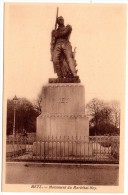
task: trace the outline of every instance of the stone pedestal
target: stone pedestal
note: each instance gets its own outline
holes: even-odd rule
[[[84,88],[85,87],[80,84],[76,83],[52,83],[43,87],[42,92],[42,111],[41,115],[37,118],[37,139],[40,140],[45,136],[45,137],[49,136],[60,137],[60,136],[64,137],[72,136],[75,138],[76,136],[81,137],[85,136],[88,137],[89,135],[89,123],[88,119],[85,115],[85,93]]]
[[[37,142],[34,143],[33,148],[33,154],[37,156],[41,156],[49,158],[50,155],[53,159],[60,158],[69,158],[69,157],[73,158],[73,156],[80,158],[84,156],[92,155],[92,144],[89,143],[89,121],[85,114],[85,92],[84,88],[81,84],[75,83],[51,83],[43,87],[42,92],[42,111],[41,115],[37,119]]]

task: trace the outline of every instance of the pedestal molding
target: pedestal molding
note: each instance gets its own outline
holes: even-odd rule
[[[86,118],[88,117],[84,114],[41,114],[39,117],[43,118],[48,117],[57,117],[66,118],[64,117],[71,118],[79,118],[77,117],[82,118]]]

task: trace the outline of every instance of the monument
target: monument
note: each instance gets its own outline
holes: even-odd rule
[[[64,26],[64,17],[60,16],[56,18],[55,29],[52,31],[51,36],[52,37],[51,42],[51,60],[53,63],[54,71],[57,75],[57,78],[49,78],[49,83],[42,87],[42,113],[38,116],[37,121],[37,141],[41,140],[45,137],[58,137],[65,138],[69,136],[74,138],[79,137],[84,137],[88,143],[89,138],[89,121],[85,114],[85,90],[83,85],[82,85],[78,75],[77,74],[76,66],[77,66],[75,58],[75,50],[73,53],[71,43],[68,41],[72,31],[72,27],[70,25]]]

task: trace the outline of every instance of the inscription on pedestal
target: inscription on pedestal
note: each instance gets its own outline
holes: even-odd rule
[[[59,103],[68,103],[70,98],[66,98],[62,97],[64,98],[59,98]]]
[[[71,84],[49,84],[43,87],[42,94],[42,96],[43,100],[41,105],[42,109],[42,114],[45,113],[49,113],[68,114],[72,114],[76,113],[81,114],[85,114],[84,107],[85,109],[85,101],[84,88],[82,85],[78,84],[74,84],[69,83]],[[51,87],[52,86],[54,87]]]

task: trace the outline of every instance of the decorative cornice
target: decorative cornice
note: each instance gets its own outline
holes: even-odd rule
[[[75,83],[69,84],[64,84],[60,83],[59,85],[59,83],[57,84],[53,83],[55,84],[49,84],[42,87],[85,87],[83,85],[79,84],[73,84]]]
[[[38,117],[45,118],[86,118],[88,117],[84,114],[50,114],[46,113],[48,114],[42,114]]]

